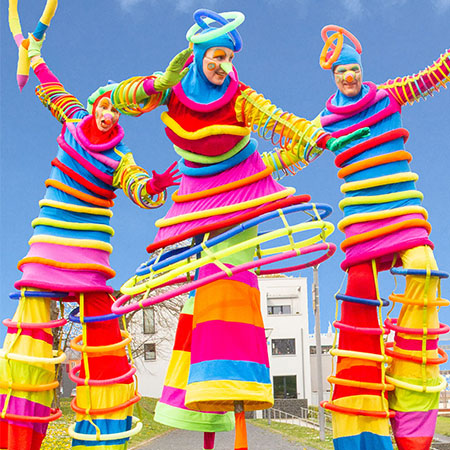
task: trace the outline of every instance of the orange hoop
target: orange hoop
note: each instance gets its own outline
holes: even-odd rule
[[[334,31],[345,36],[349,38],[351,42],[355,45],[355,49],[360,55],[362,52],[362,47],[358,39],[350,32],[342,27],[335,25],[328,25],[324,27],[323,27],[321,31],[321,36],[325,43],[328,39],[327,31]],[[335,49],[335,46],[332,42],[330,45],[331,49]]]
[[[327,401],[322,401],[319,406],[329,410],[346,414],[354,415],[358,415],[379,418],[391,418],[395,416],[395,411],[387,411],[389,412],[381,411],[370,411],[350,408],[337,405]]]
[[[333,63],[336,62],[339,56],[342,49],[343,43],[343,34],[339,33],[335,33],[327,38],[321,53],[319,61],[320,65],[323,69],[331,69]],[[333,52],[327,60],[327,54],[330,48]],[[334,45],[333,42],[337,38],[337,45]]]

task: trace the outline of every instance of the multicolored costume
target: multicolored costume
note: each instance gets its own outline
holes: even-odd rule
[[[433,438],[440,392],[445,387],[437,366],[446,360],[445,353],[438,348],[438,335],[446,332],[448,327],[439,323],[437,308],[449,302],[436,297],[439,279],[448,275],[438,271],[429,237],[430,229],[425,208],[421,204],[423,196],[414,186],[418,176],[410,170],[411,155],[403,148],[409,134],[403,127],[400,114],[402,106],[433,94],[450,80],[450,53],[448,49],[434,64],[417,74],[389,81],[378,86],[371,82],[363,83],[360,94],[350,98],[339,91],[328,100],[316,123],[337,137],[366,126],[370,126],[370,136],[355,142],[336,153],[336,166],[340,168],[338,176],[346,181],[340,189],[346,196],[339,204],[345,215],[338,225],[347,237],[340,246],[346,253],[341,268],[349,273],[346,294],[336,294],[336,299],[342,301],[341,318],[334,323],[339,332],[339,346],[331,350],[332,355],[338,356],[336,374],[328,379],[334,385],[331,402],[324,402],[324,407],[333,411],[334,445],[336,449],[392,449],[387,417],[391,418],[392,428],[400,450],[428,449]],[[388,305],[389,301],[379,298],[377,272],[389,269],[393,273],[407,276],[405,294],[391,294],[390,300],[403,305],[398,319],[387,318],[383,328],[379,307]],[[359,53],[345,43],[332,66],[357,64],[362,68]],[[395,330],[394,343],[384,344],[383,335]],[[339,27],[337,34],[347,33]]]
[[[200,251],[199,258],[209,259],[210,263],[199,265],[195,283],[195,303],[192,297],[186,306],[193,315],[188,318],[187,311],[183,310],[163,393],[155,414],[155,420],[181,428],[208,431],[221,431],[229,426],[228,416],[209,415],[198,411],[235,411],[237,422],[236,448],[247,448],[246,436],[240,431],[244,425],[244,410],[268,409],[273,403],[273,399],[265,335],[260,309],[260,297],[256,274],[250,269],[263,263],[254,263],[255,245],[245,243],[257,240],[257,223],[220,241],[230,227],[245,223],[268,214],[284,217],[282,208],[308,201],[308,196],[294,197],[295,189],[282,187],[272,179],[272,169],[267,168],[257,150],[257,142],[249,136],[253,130],[268,139],[283,141],[286,151],[298,154],[305,164],[306,155],[325,134],[321,127],[278,108],[239,80],[235,68],[220,87],[206,80],[202,67],[203,56],[210,47],[224,47],[235,51],[239,49],[234,35],[223,34],[205,41],[193,43],[194,55],[186,62],[189,71],[182,81],[164,92],[162,102],[169,109],[161,115],[168,136],[180,158],[179,168],[183,175],[179,190],[173,194],[174,204],[163,219],[156,222],[159,229],[154,243],[146,249],[151,252],[192,236]],[[121,82],[115,93],[115,106],[126,112],[144,102],[153,102],[156,94],[152,79],[134,79]],[[218,14],[205,10],[195,12],[194,17],[212,17],[222,23],[227,13]],[[156,274],[161,263],[157,260],[148,265]],[[216,245],[208,246],[208,237],[218,240]],[[113,311],[122,311],[120,298]],[[177,340],[182,327],[184,331],[184,340]],[[216,29],[205,27],[202,33],[207,33]],[[214,448],[211,439],[204,448]],[[240,404],[241,411],[237,412],[236,403]],[[333,244],[324,244],[329,251]],[[231,248],[241,248],[237,253]]]
[[[38,97],[57,119],[64,124],[58,139],[58,152],[52,163],[52,171],[45,183],[46,189],[45,197],[40,202],[40,214],[32,223],[34,230],[28,253],[18,264],[23,276],[15,285],[21,292],[12,295],[20,300],[13,319],[4,321],[8,331],[0,358],[0,449],[36,450],[40,448],[49,421],[57,419],[62,412],[51,410],[53,391],[59,384],[55,379],[55,365],[64,361],[65,353],[53,351],[52,329],[64,325],[67,319],[50,320],[50,301],[55,300],[79,302],[79,308],[70,314],[70,319],[82,324],[83,334],[72,341],[71,346],[82,353],[82,363],[70,370],[70,378],[77,383],[77,395],[72,404],[76,417],[76,425],[70,429],[74,448],[126,449],[128,439],[139,427],[132,428],[132,405],[139,400],[133,379],[136,368],[129,363],[125,348],[131,339],[126,331],[120,331],[117,316],[111,313],[113,289],[105,283],[115,275],[109,264],[109,256],[112,251],[110,240],[114,232],[110,224],[115,189],[120,188],[141,208],[154,208],[163,204],[166,197],[165,191],[152,199],[144,188],[151,177],[135,164],[132,155],[122,140],[124,131],[117,123],[109,133],[94,132],[95,120],[75,97],[65,91],[63,86],[41,59],[33,67],[41,83],[36,90]],[[109,95],[109,86],[101,95]]]

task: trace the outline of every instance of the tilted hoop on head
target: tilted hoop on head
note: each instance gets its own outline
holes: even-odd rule
[[[350,32],[342,27],[334,25],[327,25],[321,29],[321,36],[324,42],[325,43],[320,56],[320,66],[324,69],[331,69],[333,63],[336,62],[342,49],[344,36],[347,36],[354,45],[356,50],[360,55],[362,52],[362,47],[358,39]],[[334,31],[334,35],[328,36],[328,31]],[[327,54],[330,49],[332,50],[332,54],[327,58]],[[333,42],[337,38],[337,45]]]
[[[207,9],[200,9],[194,12],[194,18],[197,23],[190,27],[186,34],[186,39],[190,42],[194,44],[206,42],[228,33],[233,38],[235,47],[234,51],[237,52],[242,48],[242,40],[236,28],[245,21],[245,16],[243,13],[236,11],[219,13],[219,14]],[[196,34],[198,31],[208,29],[208,25],[213,22],[217,22],[223,25],[219,28],[216,28],[209,32],[204,34]],[[227,20],[231,18],[231,22]],[[204,16],[206,20],[203,19]]]
[[[100,87],[88,97],[87,102],[87,110],[91,115],[93,107],[93,106],[96,100],[101,96],[108,92],[111,92],[115,90],[115,89],[118,85],[118,83],[114,83],[104,86]]]

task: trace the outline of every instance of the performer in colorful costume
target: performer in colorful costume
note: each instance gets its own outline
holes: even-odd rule
[[[80,307],[70,314],[70,319],[82,324],[83,334],[72,341],[71,347],[82,353],[82,364],[71,369],[70,378],[77,383],[77,394],[71,405],[77,414],[75,427],[71,426],[69,431],[73,438],[73,448],[126,449],[129,437],[143,427],[139,422],[133,427],[132,405],[140,399],[133,378],[136,368],[129,363],[125,348],[131,340],[127,332],[120,330],[117,316],[111,313],[113,289],[105,283],[115,275],[109,264],[109,256],[112,251],[110,239],[114,232],[110,224],[115,189],[120,188],[141,208],[157,208],[166,201],[166,187],[176,184],[176,171],[171,167],[164,174],[151,177],[134,163],[132,154],[122,141],[125,132],[117,123],[120,115],[111,103],[110,96],[113,85],[100,88],[89,99],[88,111],[75,97],[68,93],[40,56],[42,41],[38,43],[31,35],[29,49],[32,66],[41,83],[36,89],[39,99],[64,126],[58,138],[58,152],[52,163],[52,172],[46,183],[45,197],[40,202],[40,214],[32,223],[34,230],[27,256],[17,263],[23,275],[15,285],[21,291],[11,296],[20,300],[14,318],[3,321],[8,330],[0,358],[0,448],[12,450],[35,450],[40,448],[49,422],[61,416],[61,412],[52,410],[53,390],[59,386],[55,378],[55,366],[66,358],[62,351],[53,352],[52,329],[65,325],[66,318],[50,320],[50,304],[52,300],[77,301]]]
[[[146,250],[152,251],[194,236],[204,259],[209,258],[210,263],[199,267],[193,286],[198,288],[186,307],[193,313],[188,320],[182,315],[163,393],[155,414],[155,419],[176,427],[207,431],[219,431],[226,428],[223,423],[207,426],[208,415],[199,411],[236,411],[236,449],[247,449],[244,411],[272,407],[273,399],[265,335],[260,309],[260,296],[254,271],[237,269],[254,263],[255,245],[244,245],[257,239],[257,226],[251,226],[225,240],[229,227],[277,210],[283,215],[281,208],[310,200],[308,196],[293,197],[295,189],[282,187],[271,178],[272,169],[266,167],[257,150],[257,142],[249,136],[252,130],[267,138],[283,140],[286,151],[300,155],[303,162],[307,163],[307,154],[317,146],[341,147],[349,138],[332,139],[320,127],[278,108],[239,80],[232,62],[235,53],[241,49],[242,41],[235,27],[245,19],[241,13],[217,13],[207,10],[198,10],[193,14],[197,23],[188,32],[187,38],[193,43],[193,54],[187,49],[176,57],[162,76],[155,79],[135,78],[122,82],[113,96],[115,106],[127,113],[140,103],[152,102],[163,91],[162,103],[169,109],[161,115],[168,136],[180,156],[179,167],[183,175],[179,189],[172,197],[174,204],[164,218],[155,222],[159,229],[155,241]],[[124,297],[114,305],[113,311],[123,312]],[[204,449],[212,449],[214,444],[212,436],[208,434]],[[209,236],[219,242],[210,248],[203,236]],[[133,309],[155,303],[155,300],[132,305]],[[210,27],[212,21],[218,22],[223,28]],[[156,272],[158,261],[149,267]],[[230,250],[233,246],[241,248],[237,253]],[[121,291],[128,293],[127,284]],[[333,244],[325,244],[329,251]],[[144,284],[148,289],[156,285]],[[177,338],[183,333],[183,341]]]
[[[335,152],[339,178],[346,180],[340,190],[346,195],[339,205],[345,214],[338,227],[347,235],[341,246],[346,256],[341,266],[348,274],[347,293],[335,295],[342,302],[341,319],[333,323],[339,331],[339,345],[330,352],[338,357],[336,374],[328,379],[334,385],[331,402],[324,402],[324,407],[333,411],[334,445],[336,449],[392,449],[387,417],[391,418],[392,427],[399,450],[429,449],[434,433],[440,392],[446,385],[439,373],[439,364],[446,361],[446,355],[438,346],[438,335],[447,332],[449,327],[439,323],[437,307],[449,304],[447,300],[436,298],[440,278],[449,276],[439,271],[433,255],[433,244],[429,238],[430,229],[425,208],[421,204],[423,196],[414,186],[418,176],[410,170],[411,155],[403,148],[409,134],[402,126],[401,109],[407,103],[411,104],[436,92],[450,80],[450,54],[449,49],[431,66],[417,74],[388,81],[378,86],[371,82],[362,82],[361,46],[354,36],[340,27],[328,26],[321,31],[326,42],[321,57],[321,67],[332,70],[338,90],[329,100],[316,122],[335,137],[369,126],[371,135]],[[393,273],[406,276],[405,294],[391,294],[390,300],[403,305],[398,319],[387,318],[383,327],[380,308],[390,303],[380,298],[376,273],[389,269]],[[394,343],[384,344],[383,335],[395,330]],[[355,43],[356,49],[343,43],[344,34]],[[329,30],[337,32],[328,37]]]

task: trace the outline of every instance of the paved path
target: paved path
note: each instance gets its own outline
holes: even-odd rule
[[[203,433],[180,430],[176,430],[155,439],[142,446],[138,447],[138,450],[201,450],[203,447]],[[292,442],[278,433],[274,433],[247,423],[247,428],[249,447],[252,450],[318,450],[311,447],[306,447],[298,443]],[[215,450],[233,450],[234,446],[234,430],[229,432],[216,433],[216,441]]]

